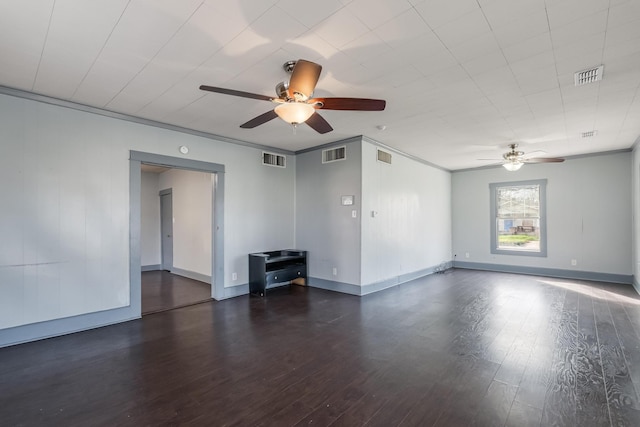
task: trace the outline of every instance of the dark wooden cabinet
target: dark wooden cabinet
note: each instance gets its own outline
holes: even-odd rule
[[[290,282],[296,279],[304,279],[306,284],[307,274],[307,251],[289,249],[283,250],[249,254],[249,285],[251,294],[256,295],[264,296],[268,287],[279,283]]]

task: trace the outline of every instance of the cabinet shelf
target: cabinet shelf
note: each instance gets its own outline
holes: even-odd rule
[[[267,288],[279,283],[290,282],[293,280],[303,278],[306,284],[307,274],[307,252],[298,250],[287,249],[283,250],[258,253],[249,254],[249,285],[251,295],[257,295],[264,296]]]

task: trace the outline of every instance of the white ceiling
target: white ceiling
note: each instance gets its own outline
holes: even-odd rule
[[[499,158],[509,142],[518,142],[522,151],[545,151],[544,156],[563,156],[630,148],[640,135],[640,0],[193,0],[3,0],[0,4],[0,85],[219,135],[294,151],[361,134],[451,170],[492,164],[477,158]],[[322,136],[303,125],[295,132],[282,120],[274,120],[254,129],[239,129],[240,124],[274,107],[268,102],[199,91],[201,83],[273,96],[275,84],[288,78],[281,66],[286,61],[300,58],[320,63],[324,68],[314,95],[387,99],[387,109],[382,112],[321,111],[335,130]],[[604,63],[603,81],[575,88],[573,73]],[[582,139],[580,133],[597,129],[597,137]]]

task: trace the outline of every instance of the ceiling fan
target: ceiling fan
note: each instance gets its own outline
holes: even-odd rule
[[[242,97],[272,102],[278,104],[275,108],[248,121],[239,127],[244,128],[254,128],[278,117],[294,126],[305,123],[319,133],[323,134],[333,130],[329,123],[315,111],[320,109],[331,110],[370,111],[381,111],[385,109],[386,101],[375,99],[330,97],[324,98],[311,98],[322,69],[321,65],[301,59],[298,60],[286,62],[282,67],[292,75],[289,82],[281,82],[276,87],[277,97],[273,97],[230,89],[203,85],[199,86],[201,90]]]
[[[524,152],[517,150],[518,144],[514,143],[507,145],[511,150],[503,154],[502,166],[509,171],[517,171],[526,163],[555,163],[564,162],[565,158],[526,157]],[[498,159],[478,159],[481,160],[500,160]]]

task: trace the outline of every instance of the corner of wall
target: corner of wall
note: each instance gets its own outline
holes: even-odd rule
[[[296,152],[295,207],[295,242],[296,248],[310,250],[308,265],[310,274],[320,280],[359,286],[361,275],[360,263],[361,253],[362,183],[361,158],[361,136]],[[330,162],[322,162],[322,153],[324,149],[346,145],[345,158]],[[341,196],[353,196],[353,205],[343,205],[341,202]]]
[[[634,278],[634,287],[640,294],[640,286],[637,281],[640,276],[640,195],[640,136],[635,142],[632,148],[632,161],[631,181],[632,218],[632,270]]]

